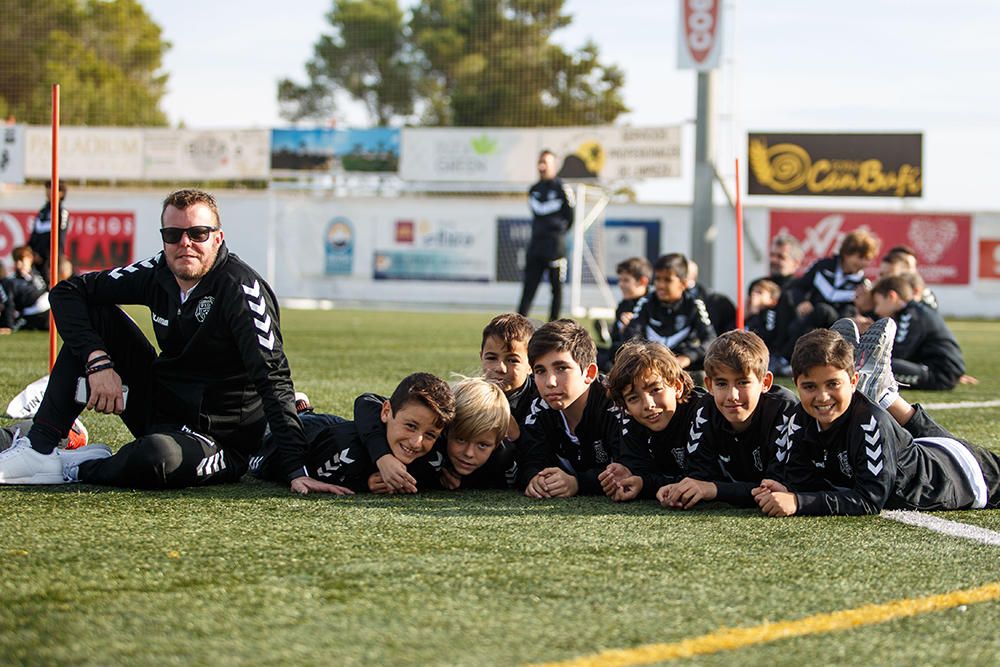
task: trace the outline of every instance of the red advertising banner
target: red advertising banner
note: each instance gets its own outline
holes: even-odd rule
[[[979,278],[986,279],[996,280],[1000,279],[1000,239],[993,239],[981,238],[979,241]]]
[[[869,266],[868,275],[872,278],[877,277],[880,257],[890,248],[897,245],[906,245],[915,250],[920,274],[928,284],[967,285],[970,279],[971,241],[971,215],[945,214],[857,212],[772,210],[770,214],[770,239],[782,232],[788,233],[800,240],[805,252],[803,270],[816,260],[834,254],[846,233],[858,229],[866,230],[881,241],[879,257]]]
[[[67,234],[65,250],[73,264],[77,274],[131,264],[134,260],[135,213],[130,211],[76,211],[70,210],[70,228]],[[9,259],[13,248],[27,244],[30,234],[32,222],[37,214],[33,211],[0,211],[0,261],[10,265]]]

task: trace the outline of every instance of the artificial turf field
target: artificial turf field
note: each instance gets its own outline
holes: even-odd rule
[[[429,493],[414,496],[294,497],[284,487],[248,480],[241,485],[154,493],[81,486],[0,488],[0,665],[225,665],[522,664],[592,657],[603,651],[695,640],[682,646],[653,647],[646,656],[655,661],[694,645],[704,654],[669,664],[699,665],[854,664],[1000,665],[1000,586],[988,587],[983,602],[951,603],[925,614],[908,601],[897,606],[919,613],[876,624],[879,606],[860,610],[856,628],[823,633],[817,615],[979,588],[1000,582],[1000,547],[959,539],[878,517],[769,519],[754,511],[712,506],[685,513],[662,510],[651,501],[616,505],[603,498],[533,501],[513,492]],[[412,371],[475,373],[480,331],[491,314],[334,311],[284,311],[282,328],[295,382],[320,410],[349,416],[354,396],[364,391],[390,392],[397,380]],[[951,322],[980,385],[942,393],[904,392],[906,399],[927,402],[986,401],[1000,397],[1000,361],[995,352],[1000,322]],[[0,339],[0,397],[5,402],[45,370],[48,340],[44,334],[21,333]],[[954,434],[1000,451],[1000,407],[931,411]],[[92,440],[120,446],[128,433],[116,418],[84,415]],[[941,517],[1000,532],[1000,511],[939,513]],[[716,635],[698,639],[724,628],[747,628],[745,645],[734,648]],[[763,642],[785,620],[803,636]],[[641,652],[630,652],[615,663],[600,655],[593,664],[640,664]]]

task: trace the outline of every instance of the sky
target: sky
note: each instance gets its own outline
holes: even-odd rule
[[[923,132],[924,194],[922,200],[880,200],[875,206],[927,210],[1000,211],[1000,191],[987,177],[1000,152],[1000,42],[995,33],[1000,24],[1000,3],[993,0],[957,0],[951,3],[927,0],[838,0],[834,2],[805,2],[801,0],[728,0],[724,1],[724,67],[715,74],[714,152],[718,169],[732,192],[736,158],[746,162],[746,132]],[[305,82],[304,66],[318,37],[330,28],[324,17],[333,0],[240,1],[142,0],[172,46],[163,63],[170,80],[163,106],[171,123],[197,128],[286,126],[277,111],[276,82],[283,77]],[[565,9],[574,21],[554,38],[566,47],[577,48],[590,38],[599,45],[602,61],[615,63],[625,71],[624,99],[631,111],[617,121],[638,126],[681,125],[684,129],[683,178],[643,184],[638,190],[642,201],[690,201],[693,184],[693,121],[696,111],[696,74],[676,68],[678,6],[675,0],[566,0]],[[364,126],[367,118],[355,107],[337,113],[340,126]],[[780,198],[754,199],[763,203],[781,203]],[[814,201],[797,198],[796,206]]]

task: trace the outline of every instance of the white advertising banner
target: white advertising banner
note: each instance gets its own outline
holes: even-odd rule
[[[135,180],[141,176],[143,169],[143,130],[127,128],[62,127],[59,136],[59,172],[61,177],[69,179],[114,180]],[[51,173],[51,127],[30,126],[26,128],[25,176],[31,178],[48,178]]]
[[[24,126],[18,125],[8,125],[2,128],[2,143],[0,143],[0,183],[22,183],[24,179],[24,165],[25,141]]]
[[[148,129],[144,131],[145,140],[143,177],[147,180],[256,179],[268,179],[270,166],[270,130],[226,130],[210,131],[163,129]]]
[[[722,32],[721,24],[722,18],[722,0],[680,0],[678,48],[678,69],[693,69],[699,71],[708,71],[718,68],[720,59]]]
[[[404,180],[423,182],[451,182],[530,183],[537,179],[536,163],[539,152],[547,148],[556,154],[560,177],[566,179],[590,179],[611,180],[680,177],[681,132],[679,127],[626,127],[604,126],[600,127],[539,128],[406,128],[402,131],[400,174]]]

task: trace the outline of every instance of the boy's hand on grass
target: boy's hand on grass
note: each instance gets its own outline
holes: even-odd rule
[[[617,491],[619,483],[632,475],[631,471],[626,467],[619,463],[610,463],[598,476],[598,480],[601,484],[602,490],[607,497],[613,497]]]
[[[443,467],[440,472],[439,479],[444,488],[450,490],[457,490],[461,484],[461,477],[453,471]]]
[[[378,494],[392,494],[396,492],[386,484],[381,474],[376,472],[371,474],[368,479],[368,488],[370,492]]]
[[[633,500],[639,496],[644,484],[642,478],[638,476],[632,475],[616,482],[616,488],[611,497],[614,502],[624,502]]]
[[[679,509],[691,509],[700,502],[714,500],[717,495],[717,487],[714,483],[694,479],[687,477],[679,482],[662,487],[660,491],[664,492],[662,499],[658,491],[658,497],[662,506]]]
[[[540,474],[544,477],[543,482],[551,497],[571,497],[576,495],[579,489],[577,478],[557,467],[544,469]]]
[[[752,495],[763,513],[772,517],[784,517],[794,515],[797,511],[797,500],[794,493],[789,492],[783,484],[773,480],[767,479],[761,481],[761,485],[752,491]]]
[[[389,488],[390,492],[413,493],[417,492],[416,480],[407,472],[406,465],[390,453],[379,458],[376,463],[380,475],[382,480]]]
[[[546,487],[543,471],[535,475],[529,482],[525,489],[525,495],[529,497],[539,499],[550,498],[551,496]]]
[[[293,492],[305,495],[311,492],[316,493],[331,493],[337,495],[353,495],[354,493],[351,489],[344,487],[327,483],[313,479],[307,476],[301,476],[291,480],[290,487]]]

